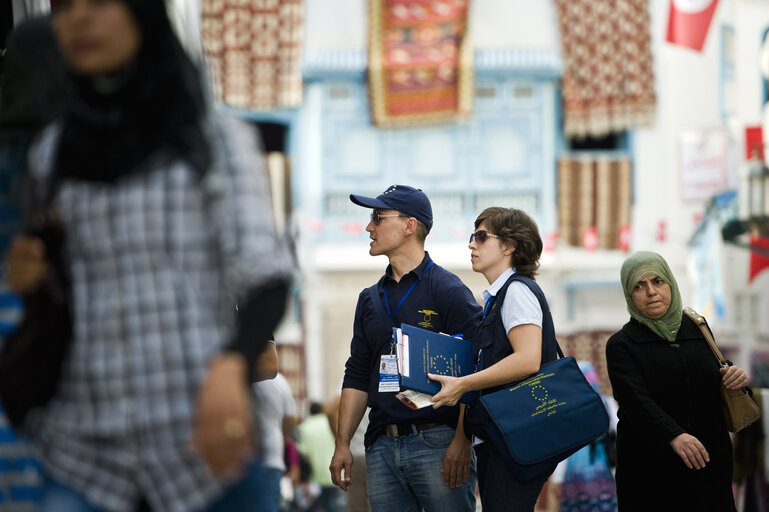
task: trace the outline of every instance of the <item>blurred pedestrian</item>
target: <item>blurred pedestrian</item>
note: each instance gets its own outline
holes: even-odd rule
[[[254,391],[258,408],[258,435],[260,450],[259,464],[260,468],[260,485],[261,497],[258,510],[265,512],[278,512],[281,504],[281,481],[287,469],[284,458],[285,452],[285,440],[291,433],[296,425],[296,407],[289,383],[285,376],[281,373],[277,373],[276,377],[260,381],[254,384]]]
[[[608,372],[618,407],[616,484],[619,510],[623,512],[657,510],[735,511],[735,505],[732,487],[733,458],[731,441],[722,412],[720,389],[722,382],[728,389],[737,389],[748,384],[747,374],[737,366],[720,367],[699,327],[683,314],[682,301],[675,277],[667,263],[658,253],[640,251],[627,258],[621,267],[620,278],[631,319],[620,330],[609,338],[606,348]]]
[[[343,492],[333,484],[327,465],[334,453],[334,436],[329,421],[322,404],[314,402],[310,405],[310,414],[297,428],[297,447],[299,451],[309,458],[312,469],[310,482],[320,487],[320,493],[308,508],[309,511],[338,512],[343,512],[346,500]]]
[[[369,512],[371,509],[368,499],[366,475],[365,449],[364,440],[369,421],[365,414],[350,441],[350,449],[353,459],[353,463],[351,471],[351,479],[355,481],[355,485],[349,487],[347,493],[347,503],[345,508],[345,512]],[[341,395],[338,396],[326,405],[326,411],[335,439],[337,434],[339,409]]]
[[[558,490],[554,493],[560,497],[558,511],[563,512],[575,512],[590,511],[613,512],[617,510],[616,489],[606,443],[612,441],[605,435],[573,454],[558,465],[550,481]],[[601,393],[598,374],[593,365],[587,361],[579,361],[578,365],[588,382],[603,400],[610,417],[610,431],[616,429],[616,405],[612,398]]]
[[[70,102],[71,84],[60,52],[53,35],[50,17],[41,17],[25,21],[15,27],[10,35],[4,61],[5,71],[0,82],[0,203],[2,207],[2,230],[0,234],[0,251],[5,252],[10,238],[20,226],[19,202],[23,195],[22,180],[30,144],[39,131],[62,114]]]
[[[62,114],[69,101],[70,87],[64,64],[53,35],[50,17],[40,17],[21,22],[11,31],[4,58],[0,59],[5,69],[0,80],[0,253],[5,253],[10,239],[20,230],[22,186],[28,151],[33,139],[43,127]],[[12,430],[0,403],[0,510],[31,511],[36,510],[41,498],[42,478],[41,464],[29,442]],[[0,346],[2,350],[6,336],[16,329],[23,309],[22,299],[7,287],[4,268],[0,280]]]
[[[63,228],[72,292],[73,339],[56,394],[46,406],[31,413],[24,425],[39,447],[46,475],[41,511],[134,511],[143,502],[156,511],[212,510],[227,511],[251,510],[258,497],[258,469],[254,464],[253,410],[249,382],[254,377],[256,359],[282,314],[290,271],[288,258],[276,237],[261,160],[252,134],[241,123],[209,113],[199,73],[183,51],[170,26],[163,2],[156,0],[57,0],[53,14],[54,33],[75,81],[74,102],[60,121],[47,128],[31,153],[30,170],[39,183],[39,197],[52,193],[54,211]],[[27,274],[18,291],[30,294],[45,279],[45,248],[40,240],[27,236],[12,245],[9,273]]]

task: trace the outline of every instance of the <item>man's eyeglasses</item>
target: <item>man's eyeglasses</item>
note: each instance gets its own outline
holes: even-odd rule
[[[469,243],[472,243],[475,239],[478,244],[482,244],[490,237],[501,239],[502,237],[488,233],[486,230],[479,230],[470,234]]]
[[[370,218],[374,225],[377,226],[381,223],[381,219],[388,218],[393,218],[397,217],[404,218],[409,218],[410,216],[403,214],[399,214],[383,215],[375,210],[371,212]]]

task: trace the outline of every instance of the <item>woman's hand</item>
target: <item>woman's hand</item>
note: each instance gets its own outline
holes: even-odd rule
[[[689,469],[702,469],[710,461],[708,452],[699,440],[695,437],[687,433],[683,433],[675,437],[670,443],[674,451],[678,454]]]
[[[736,366],[728,366],[720,368],[723,383],[727,389],[739,389],[747,385],[749,380],[747,376],[743,370]]]
[[[464,385],[464,378],[459,378],[428,373],[428,379],[441,383],[441,391],[430,398],[433,403],[433,408],[438,408],[442,406],[452,406],[457,403],[467,390]]]
[[[26,235],[17,235],[12,240],[5,258],[5,273],[8,284],[12,291],[21,295],[28,295],[36,291],[41,285],[48,271],[48,264],[45,257],[45,246],[39,238]]]
[[[222,354],[213,359],[209,365],[205,380],[198,394],[196,413],[193,426],[193,446],[216,475],[222,478],[234,480],[254,455],[254,436],[250,397],[245,375],[247,365],[243,357],[237,354]]]

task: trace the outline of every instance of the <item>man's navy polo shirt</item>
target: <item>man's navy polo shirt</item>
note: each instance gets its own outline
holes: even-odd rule
[[[469,290],[457,276],[432,262],[429,254],[425,253],[425,257],[418,267],[407,274],[397,283],[391,276],[390,266],[376,285],[383,306],[381,311],[375,311],[367,288],[360,293],[356,309],[350,355],[346,365],[343,387],[357,389],[368,393],[368,404],[371,408],[364,444],[367,448],[375,441],[385,425],[396,423],[413,423],[417,424],[434,422],[457,426],[458,407],[425,408],[415,411],[407,407],[396,398],[394,393],[379,393],[379,356],[391,353],[392,327],[405,323],[438,332],[453,334],[463,334],[467,342],[471,342],[477,332],[481,319],[482,309]],[[398,310],[394,322],[383,310],[389,302],[390,313],[395,313],[398,304],[415,282],[417,283]],[[384,286],[387,286],[387,303],[384,296]]]

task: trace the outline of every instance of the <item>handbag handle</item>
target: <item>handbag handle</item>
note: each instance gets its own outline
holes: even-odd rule
[[[685,307],[683,313],[695,323],[699,327],[715,356],[718,360],[721,366],[726,366],[726,361],[716,344],[711,331],[704,317],[699,314],[690,307]]]

